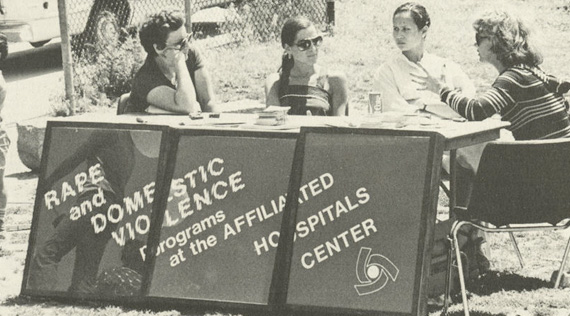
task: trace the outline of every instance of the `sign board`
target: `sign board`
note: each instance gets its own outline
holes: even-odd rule
[[[357,129],[307,128],[302,130],[297,149],[285,214],[278,262],[284,263],[280,268],[282,275],[277,277],[273,284],[274,302],[301,311],[343,312],[400,315],[419,315],[424,313],[426,284],[429,265],[429,249],[436,213],[438,185],[443,146],[442,137],[435,133],[390,131]]]
[[[167,177],[172,178],[171,187],[162,194],[168,196],[159,236],[156,242],[155,261],[148,294],[152,298],[187,300],[199,301],[197,305],[225,303],[267,306],[277,247],[296,141],[298,133],[189,130],[179,129],[172,134],[172,154],[168,164]]]
[[[436,213],[438,185],[443,142],[437,133],[331,128],[304,128],[299,133],[222,130],[202,130],[146,125],[67,122],[48,122],[21,294],[118,302],[179,303],[186,305],[255,308],[271,311],[293,310],[330,313],[351,312],[376,314],[419,315],[425,311],[426,280],[429,273],[429,250]]]
[[[147,241],[153,216],[152,208],[161,162],[167,131],[166,127],[154,126],[49,121],[47,125],[30,238],[22,288],[22,294],[87,299],[112,298],[139,295],[145,268],[141,251]]]

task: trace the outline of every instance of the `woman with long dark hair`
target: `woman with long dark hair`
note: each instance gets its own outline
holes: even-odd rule
[[[325,116],[340,115],[346,115],[348,103],[348,95],[345,74],[329,70],[318,64],[319,48],[323,41],[323,36],[317,30],[311,21],[301,15],[287,20],[282,29],[281,40],[284,51],[282,59],[282,64],[279,71],[268,76],[265,88],[267,106],[279,106],[290,107],[289,114],[298,115],[321,115]]]

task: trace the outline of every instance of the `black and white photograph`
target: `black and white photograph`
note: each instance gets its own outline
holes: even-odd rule
[[[13,316],[245,316],[262,315],[551,316],[570,315],[570,13],[569,0],[0,0],[0,315]]]

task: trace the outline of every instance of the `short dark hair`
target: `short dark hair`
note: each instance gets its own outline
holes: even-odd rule
[[[147,53],[151,56],[157,56],[153,46],[156,43],[159,49],[163,49],[166,45],[166,41],[170,33],[177,30],[185,24],[185,16],[183,12],[178,10],[161,10],[161,11],[150,16],[143,24],[139,32],[139,37],[142,45]]]
[[[425,7],[417,3],[413,2],[408,2],[399,6],[394,12],[393,17],[400,13],[405,12],[409,12],[417,27],[421,29],[425,26],[431,26],[431,20],[428,13]]]
[[[537,66],[542,63],[543,59],[539,51],[529,43],[530,30],[519,19],[512,16],[504,11],[490,11],[485,13],[472,24],[478,37],[483,38],[489,38],[492,44],[491,49],[497,56],[497,58],[504,66],[509,67],[520,64],[524,64],[530,66]]]

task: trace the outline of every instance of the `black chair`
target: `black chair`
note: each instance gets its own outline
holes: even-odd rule
[[[522,259],[512,232],[567,229],[570,225],[570,139],[500,142],[491,142],[484,149],[468,206],[463,213],[465,217],[461,218],[459,209],[456,213],[457,219],[451,229],[450,236],[452,243],[448,256],[448,265],[446,281],[446,294],[450,293],[451,265],[451,252],[455,251],[465,315],[469,315],[462,260],[457,237],[462,226],[471,226],[489,233],[504,232],[510,233],[517,255]],[[570,247],[570,237],[566,244],[559,271],[554,287],[559,287]],[[445,296],[444,315],[447,311],[449,294]]]

